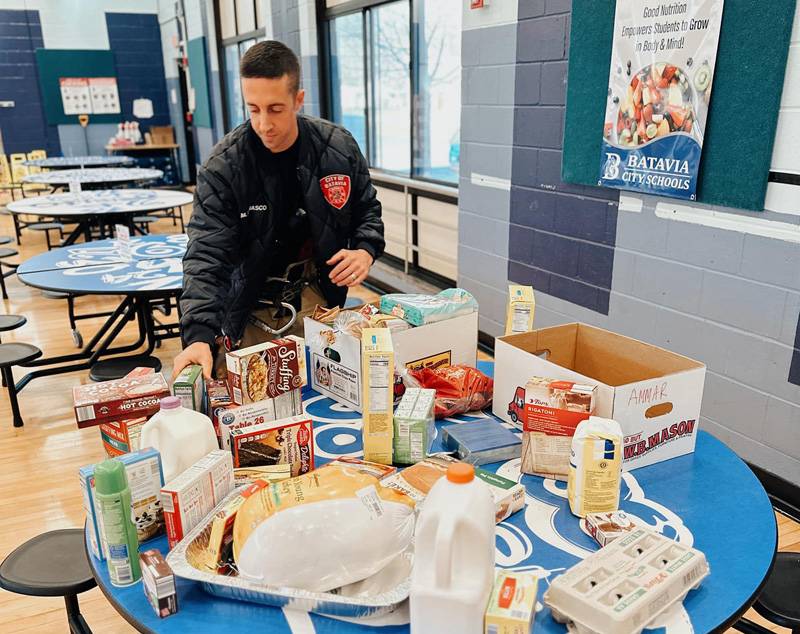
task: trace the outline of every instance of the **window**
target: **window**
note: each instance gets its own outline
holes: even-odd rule
[[[461,37],[461,3],[457,0],[399,0],[369,3],[366,8],[347,14],[345,5],[328,0],[328,88],[331,119],[347,128],[354,135],[372,167],[405,176],[447,183],[458,183],[461,86],[460,43]]]
[[[221,72],[224,96],[226,130],[230,130],[244,122],[247,118],[246,108],[242,98],[239,73],[239,60],[249,47],[265,38],[265,32],[262,14],[261,0],[217,0],[216,7],[218,39],[220,48]]]

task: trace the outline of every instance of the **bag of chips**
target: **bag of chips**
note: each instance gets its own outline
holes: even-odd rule
[[[486,408],[491,404],[493,389],[493,379],[473,367],[462,365],[453,365],[434,368],[427,367],[417,370],[408,371],[406,382],[413,383],[414,387],[430,388],[436,390],[435,409],[435,417],[439,419],[459,414]]]

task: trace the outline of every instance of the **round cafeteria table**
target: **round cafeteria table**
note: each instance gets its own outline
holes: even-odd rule
[[[45,184],[55,187],[66,187],[72,182],[79,182],[84,187],[97,189],[107,186],[121,185],[147,181],[161,178],[163,174],[161,170],[145,168],[113,167],[100,167],[96,168],[56,170],[27,175],[22,178],[23,183]]]
[[[621,508],[644,524],[706,553],[712,573],[658,624],[659,628],[644,631],[668,634],[698,634],[723,630],[753,602],[771,567],[777,543],[776,522],[766,492],[746,465],[726,445],[700,430],[695,453],[624,474]],[[340,619],[220,598],[207,594],[197,582],[177,579],[179,612],[162,620],[157,617],[146,600],[140,583],[122,589],[110,586],[106,565],[90,556],[90,563],[99,586],[116,609],[141,632],[175,633],[192,631],[265,632],[277,634],[408,633],[406,607],[371,622]],[[483,466],[526,484],[526,508],[499,524],[496,533],[496,564],[504,568],[532,572],[539,577],[539,603],[550,581],[599,547],[579,528],[578,519],[570,513],[566,499],[566,484],[519,473],[519,460]],[[340,456],[361,457],[361,416],[306,388],[304,406],[314,421],[316,466]],[[565,633],[566,627],[553,621],[549,608],[540,606],[533,629],[536,634]],[[144,543],[140,549],[155,548],[168,552],[165,536]],[[439,427],[490,415],[476,414],[436,423]],[[480,362],[481,370],[492,373],[492,363]],[[433,451],[443,449],[437,437]]]
[[[110,155],[90,155],[86,156],[72,156],[50,157],[42,159],[28,160],[22,163],[27,166],[36,167],[55,170],[78,168],[88,168],[129,165],[134,163],[134,159],[128,156]]]
[[[7,205],[7,209],[13,214],[32,216],[54,217],[65,222],[76,222],[77,226],[65,239],[61,246],[70,246],[83,234],[89,242],[91,238],[91,224],[109,225],[119,223],[131,226],[133,216],[177,207],[191,203],[193,196],[189,192],[155,189],[108,189],[46,195],[26,198],[14,201]]]

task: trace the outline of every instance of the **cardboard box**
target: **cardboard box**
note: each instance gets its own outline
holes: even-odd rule
[[[391,332],[387,329],[381,328],[375,329],[367,328],[362,331],[361,343],[363,396],[363,451],[365,460],[388,465],[392,463],[393,442],[394,360]]]
[[[111,458],[135,451],[140,450],[140,443],[139,441],[142,427],[148,419],[147,417],[138,417],[140,418],[124,419],[117,421],[109,421],[101,423],[99,427],[101,434],[101,438],[106,455]]]
[[[485,625],[484,634],[529,634],[535,610],[538,584],[538,577],[531,573],[497,570],[494,585],[486,610],[484,623]]]
[[[585,515],[580,521],[582,528],[592,536],[598,543],[602,547],[638,528],[635,522],[624,512],[619,510],[611,513],[590,513]]]
[[[358,412],[363,410],[361,385],[362,375],[360,340],[350,334],[333,331],[329,325],[305,317],[304,324],[306,340],[310,354],[310,383],[313,389]],[[460,365],[476,366],[477,358],[478,312],[399,332],[391,332],[396,368],[418,369],[425,366]],[[396,396],[401,396],[404,390],[400,381],[400,374],[396,371]]]
[[[250,404],[222,409],[219,413],[220,447],[225,450],[230,450],[230,437],[232,430],[239,429],[303,414],[301,389],[296,389],[289,392],[282,394],[277,397]]]
[[[176,587],[174,574],[159,550],[155,549],[150,549],[139,554],[144,593],[158,617],[163,618],[177,612],[178,610]]]
[[[696,441],[705,375],[705,365],[676,353],[592,326],[574,323],[496,339],[493,414],[511,423],[515,394],[533,376],[546,376],[564,380],[597,385],[594,415],[617,420],[620,424],[624,435],[623,470],[633,469],[692,452]]]
[[[227,380],[213,380],[206,383],[206,399],[205,412],[212,421],[219,443],[221,434],[220,427],[220,417],[225,409],[229,409],[235,406],[229,392]]]
[[[164,531],[164,519],[159,492],[163,484],[163,474],[159,452],[151,448],[146,449],[124,454],[116,458],[125,465],[126,474],[131,494],[131,507],[132,517],[136,526],[139,543],[143,543]],[[83,500],[83,506],[89,528],[89,549],[96,558],[102,561],[107,558],[107,546],[103,537],[102,519],[97,506],[94,491],[94,464],[82,467],[79,471],[80,484]]]
[[[528,332],[533,330],[535,311],[535,298],[532,286],[509,285],[509,293],[505,334],[506,335]]]
[[[313,424],[311,418],[304,416],[295,416],[242,428],[230,430],[230,442],[234,468],[286,464],[290,465],[292,478],[314,470],[314,455]]]
[[[178,396],[181,400],[181,404],[185,408],[200,412],[203,411],[205,386],[201,365],[189,365],[180,372],[173,383],[173,395]]]
[[[79,429],[99,424],[101,421],[153,415],[160,409],[160,399],[170,395],[169,386],[161,373],[149,373],[135,376],[127,376],[117,380],[86,384],[73,387],[73,398],[75,414]]]
[[[233,490],[234,484],[233,466],[230,451],[216,450],[201,459],[175,479],[165,485],[160,492],[161,501],[163,508],[169,547],[172,548],[226,496]]]
[[[227,353],[226,362],[229,386],[233,402],[240,405],[258,402],[268,398],[272,398],[305,385],[307,381],[307,373],[305,367],[305,344],[302,338],[291,335],[287,337],[274,340]]]

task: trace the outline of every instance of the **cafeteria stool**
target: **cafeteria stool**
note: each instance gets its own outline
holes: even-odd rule
[[[10,592],[29,596],[64,597],[70,634],[92,634],[80,611],[77,596],[97,586],[91,571],[84,544],[84,533],[82,529],[73,528],[49,531],[32,538],[11,552],[0,565],[0,587]]]
[[[58,222],[37,222],[26,225],[26,229],[37,231],[43,231],[45,234],[48,251],[52,250],[52,246],[50,235],[50,230],[57,230],[60,236],[63,236],[64,225]]]
[[[4,245],[10,243],[13,239],[9,236],[0,236],[0,245]]]
[[[6,290],[5,279],[16,272],[18,265],[10,263],[4,261],[4,258],[11,257],[18,255],[18,251],[12,248],[6,247],[0,247],[0,289],[2,292],[2,299],[8,299],[7,288]],[[10,269],[6,272],[3,271],[3,267]]]
[[[139,229],[142,234],[149,234],[149,224],[156,222],[158,218],[148,215],[142,215],[133,217],[133,222]]]
[[[775,625],[791,629],[792,634],[800,634],[800,552],[780,552],[776,554],[773,568],[761,593],[753,606],[760,615]]]
[[[0,315],[0,333],[14,330],[24,325],[27,321],[26,317],[18,315]],[[2,376],[2,387],[6,387],[6,381],[4,373]],[[0,343],[2,343],[1,339]]]
[[[6,388],[8,392],[12,413],[14,427],[22,427],[24,423],[21,416],[17,396],[17,391],[12,370],[13,366],[19,366],[34,360],[42,355],[42,351],[38,348],[30,344],[17,342],[10,343],[0,343],[0,371],[4,380]]]

